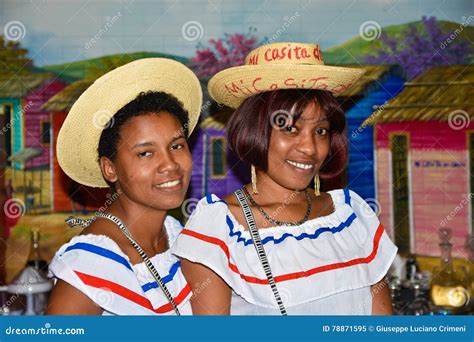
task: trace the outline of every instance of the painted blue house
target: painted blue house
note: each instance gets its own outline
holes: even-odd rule
[[[403,73],[400,67],[388,65],[359,65],[356,67],[361,67],[367,70],[361,81],[355,88],[342,95],[340,99],[342,106],[346,113],[348,126],[347,131],[349,142],[349,164],[347,169],[345,182],[350,189],[357,192],[364,199],[376,199],[376,179],[374,165],[374,136],[373,125],[362,127],[362,123],[377,110],[382,111],[385,103],[397,95],[403,90],[405,81]]]

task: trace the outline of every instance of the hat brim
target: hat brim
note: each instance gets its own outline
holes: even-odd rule
[[[281,89],[317,89],[329,91],[337,95],[351,88],[360,78],[365,73],[365,69],[318,65],[290,65],[281,64],[277,65],[247,65],[229,68],[218,73],[209,80],[208,88],[210,96],[219,103],[235,109],[247,98],[256,94]]]
[[[138,60],[117,68],[98,78],[76,101],[69,112],[59,132],[57,146],[57,156],[60,167],[70,178],[79,183],[87,186],[103,188],[109,186],[103,178],[98,161],[98,145],[101,133],[109,121],[120,109],[138,96],[141,92],[154,91],[166,92],[174,96],[181,102],[188,113],[188,131],[190,135],[198,121],[202,103],[202,90],[199,80],[191,70],[179,62],[170,59],[160,58],[147,58]]]

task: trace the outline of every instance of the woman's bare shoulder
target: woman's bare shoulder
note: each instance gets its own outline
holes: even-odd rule
[[[82,231],[80,235],[102,235],[107,237],[117,244],[120,249],[130,260],[133,264],[141,262],[142,260],[128,240],[116,224],[106,219],[98,218]]]

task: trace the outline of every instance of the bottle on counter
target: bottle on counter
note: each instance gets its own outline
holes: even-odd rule
[[[406,280],[412,283],[413,282],[415,281],[415,274],[419,273],[420,269],[418,264],[416,260],[416,256],[414,254],[410,254],[407,259],[406,264]]]
[[[46,260],[42,257],[40,247],[40,229],[32,229],[30,233],[30,238],[31,242],[29,255],[27,261],[27,266],[31,266],[43,274],[47,276],[48,268],[48,264]]]
[[[471,293],[469,279],[467,270],[463,267],[454,267],[451,253],[452,249],[451,236],[451,229],[447,228],[440,228],[439,232],[441,256],[441,261],[439,267],[435,267],[433,271],[430,295],[433,304],[451,313],[462,313],[467,311]]]
[[[40,233],[38,229],[31,229],[31,245],[29,255],[25,267],[18,273],[10,284],[8,284],[6,290],[15,299],[9,301],[14,305],[3,306],[4,314],[11,315],[13,311],[12,308],[22,303],[22,310],[13,314],[30,315],[39,315],[43,314],[47,304],[50,292],[53,286],[52,280],[47,278],[48,264],[41,254],[40,247]]]

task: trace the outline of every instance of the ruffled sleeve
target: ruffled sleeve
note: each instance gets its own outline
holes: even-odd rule
[[[132,265],[127,255],[123,253],[117,244],[107,236],[89,234],[74,237],[57,251],[49,267],[49,276],[62,280],[79,290],[99,306],[107,313],[118,315],[137,315],[174,314],[171,305],[157,285],[144,263]],[[162,277],[179,308],[190,314],[189,299],[192,294],[190,288],[181,272],[180,261],[168,251],[149,258]],[[165,222],[171,246],[182,228],[179,222],[168,217]]]
[[[294,306],[353,289],[358,289],[372,285],[381,280],[388,270],[396,253],[397,249],[388,237],[374,212],[357,194],[347,189],[330,192],[336,210],[329,215],[310,220],[297,227],[289,227],[283,226],[261,229],[259,231],[278,289],[286,307]],[[257,305],[274,309],[278,308],[248,231],[236,221],[225,202],[214,195],[209,195],[200,201],[171,251],[178,256],[207,266],[222,278],[234,291],[248,302]]]
[[[353,209],[358,221],[360,222],[360,226],[365,227],[368,232],[369,238],[372,237],[371,251],[367,258],[367,282],[371,285],[381,280],[387,273],[397,253],[398,249],[394,243],[391,240],[385,230],[377,215],[367,202],[355,192],[349,189],[350,199],[350,204]]]

